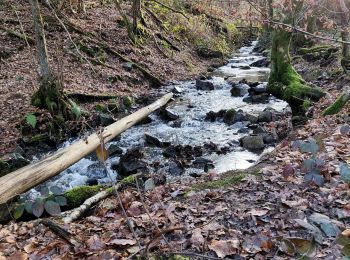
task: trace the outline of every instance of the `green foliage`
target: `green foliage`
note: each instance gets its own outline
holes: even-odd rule
[[[350,238],[344,235],[341,234],[337,237],[336,242],[337,244],[343,247],[341,252],[344,256],[343,259],[345,260],[350,259]]]
[[[40,192],[41,196],[35,199],[34,201],[30,200],[25,200],[21,199],[18,204],[13,213],[14,219],[18,219],[22,217],[25,211],[29,214],[36,216],[38,218],[42,216],[45,211],[52,216],[58,216],[61,212],[61,206],[67,205],[67,201],[65,197],[62,196],[62,191],[58,186],[53,186],[49,189],[44,186]]]
[[[80,108],[75,102],[71,101],[71,106],[72,104],[71,110],[74,115],[76,119],[78,119],[82,116],[82,112]]]
[[[37,119],[35,115],[31,113],[29,115],[28,113],[25,117],[25,122],[29,125],[34,129],[35,128],[37,123]]]

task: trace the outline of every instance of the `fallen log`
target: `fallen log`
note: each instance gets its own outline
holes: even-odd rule
[[[8,174],[0,178],[0,205],[5,203],[17,196],[25,192],[52,177],[58,174],[62,171],[80,160],[80,159],[94,151],[100,144],[100,137],[98,133],[95,133],[82,140],[80,140],[67,147],[57,151],[56,153],[49,157]],[[154,111],[163,106],[172,98],[173,94],[171,93],[165,95],[150,105],[141,109],[130,115],[125,117],[118,121],[104,128],[103,133],[104,142],[108,142],[118,135],[137,123]]]

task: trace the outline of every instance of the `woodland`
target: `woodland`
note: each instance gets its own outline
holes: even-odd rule
[[[0,259],[263,259],[350,259],[350,50],[350,0],[0,0]]]

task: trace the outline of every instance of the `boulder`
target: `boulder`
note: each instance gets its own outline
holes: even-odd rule
[[[243,98],[243,101],[249,103],[268,103],[269,101],[269,94],[265,93],[257,95],[253,95]]]
[[[99,121],[101,126],[107,126],[114,123],[115,121],[113,117],[113,116],[110,115],[105,113],[99,113]]]
[[[171,110],[172,109],[166,108],[165,111],[166,116],[171,120],[175,120],[179,119],[179,115]]]
[[[269,107],[265,109],[261,112],[258,117],[258,122],[264,122],[268,123],[269,122],[276,121],[277,119],[277,111]]]
[[[248,150],[253,152],[257,152],[262,150],[265,148],[265,144],[262,136],[260,135],[250,135],[252,136],[247,136],[240,139],[240,143],[242,147]]]
[[[119,163],[117,166],[118,174],[119,174],[123,177],[126,177],[130,175],[135,174],[139,171],[147,171],[147,163],[143,161],[142,162],[143,154],[140,149],[136,148],[128,151],[125,155],[121,156]]]
[[[226,110],[221,110],[217,112],[211,111],[209,111],[206,115],[206,116],[205,120],[212,121],[210,122],[214,122],[219,118],[223,118],[226,113]]]
[[[260,68],[265,67],[269,67],[270,63],[271,62],[267,59],[269,58],[264,57],[266,58],[263,58],[250,64],[251,67],[256,67]]]
[[[257,95],[262,94],[267,92],[267,83],[260,83],[256,84],[252,84],[250,85],[250,89],[248,91],[250,95]]]
[[[156,146],[161,148],[170,146],[171,143],[169,141],[165,141],[161,139],[162,138],[156,136],[149,133],[145,133],[145,139],[146,143]]]
[[[236,121],[237,123],[236,118],[236,111],[234,109],[230,109],[226,111],[224,115],[223,119],[226,124],[231,125],[235,123]]]
[[[11,172],[30,164],[30,161],[26,159],[21,155],[17,153],[13,153],[5,160],[0,160],[0,177],[5,175]]]
[[[232,96],[237,97],[242,97],[246,95],[247,93],[248,95],[249,86],[247,84],[241,83],[235,83],[237,84],[233,84],[231,91],[230,91]]]
[[[108,148],[108,153],[109,157],[117,156],[121,156],[119,155],[123,154],[123,149],[119,147],[119,146],[115,144],[111,144]]]
[[[207,91],[214,90],[215,88],[214,84],[212,82],[204,80],[198,79],[196,81],[196,87],[198,90],[202,90]]]
[[[243,70],[249,70],[252,68],[248,65],[246,65],[238,67]]]

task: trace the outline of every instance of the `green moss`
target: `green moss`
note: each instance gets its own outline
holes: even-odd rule
[[[232,186],[242,181],[242,180],[246,175],[246,174],[242,172],[230,171],[220,176],[220,179],[203,183],[197,184],[193,186],[194,191],[195,190],[214,189],[224,188]]]
[[[322,114],[325,116],[329,115],[333,115],[339,113],[346,104],[349,99],[348,98],[345,94],[339,98],[330,106],[326,109],[324,110]]]
[[[303,105],[303,110],[306,111],[311,107],[312,103],[309,99],[305,99],[307,100],[304,100]]]
[[[224,115],[224,122],[231,122],[233,121],[236,114],[236,110],[233,109],[229,109],[229,111],[228,109]]]
[[[107,108],[106,105],[102,104],[98,104],[95,106],[95,110],[100,112],[105,113],[107,112]]]
[[[330,49],[334,49],[334,46],[326,45],[315,45],[315,46],[308,48],[301,48],[297,51],[301,54],[306,55],[304,54],[308,54],[324,51],[328,51]]]
[[[271,58],[272,64],[271,73],[269,79],[268,92],[279,98],[281,98],[289,103],[292,108],[294,114],[303,114],[305,111],[303,106],[304,104],[304,100],[309,99],[313,101],[317,101],[326,94],[318,88],[312,88],[306,84],[306,83],[296,71],[291,64],[291,58],[289,52],[291,36],[290,32],[279,30],[274,32],[272,46]]]
[[[135,106],[135,99],[129,96],[124,96],[123,99],[123,103],[126,108],[131,108],[134,104]]]
[[[37,91],[32,95],[31,102],[31,104],[34,106],[41,108],[43,106],[40,93],[41,92]]]
[[[82,186],[76,187],[66,192],[65,192],[64,196],[66,197],[68,206],[70,208],[75,208],[81,205],[87,199],[93,196],[99,192],[103,186],[99,185],[94,185],[96,186]]]
[[[31,144],[39,142],[43,142],[48,140],[48,136],[45,134],[38,134],[31,136],[28,141],[29,144]]]

